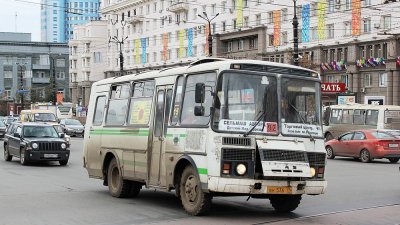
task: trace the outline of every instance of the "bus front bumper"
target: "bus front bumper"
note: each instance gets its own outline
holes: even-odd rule
[[[256,195],[275,194],[303,194],[316,195],[323,194],[327,187],[327,181],[323,180],[294,181],[269,180],[239,179],[232,178],[214,177],[209,176],[208,181],[208,190],[211,192],[229,193],[246,194]]]

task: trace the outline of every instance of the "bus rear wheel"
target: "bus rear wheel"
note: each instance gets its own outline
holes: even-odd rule
[[[110,163],[108,168],[107,177],[108,185],[110,194],[114,197],[121,198],[129,197],[131,193],[131,182],[126,180],[123,180],[121,172],[118,166],[118,164],[115,158],[113,158]]]
[[[204,193],[201,188],[201,185],[199,177],[195,171],[192,166],[187,166],[183,171],[180,181],[180,186],[179,191],[183,207],[188,214],[195,216],[203,214],[208,211],[211,206],[212,199],[212,195],[208,193]]]
[[[294,211],[298,206],[300,203],[301,199],[301,195],[273,195],[269,198],[270,200],[271,205],[272,205],[276,212],[282,213],[286,213]]]

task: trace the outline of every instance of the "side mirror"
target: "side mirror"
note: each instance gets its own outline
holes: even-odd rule
[[[59,133],[60,138],[65,138],[65,134],[63,133]]]
[[[195,106],[194,111],[195,116],[204,116],[205,111],[204,113],[204,107],[202,106]]]
[[[18,133],[14,133],[14,137],[19,138],[20,138],[20,134]]]
[[[203,83],[196,83],[195,92],[195,103],[204,103],[205,97],[205,84]]]

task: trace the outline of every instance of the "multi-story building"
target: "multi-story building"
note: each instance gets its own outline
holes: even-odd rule
[[[344,83],[348,92],[357,94],[356,101],[360,103],[369,102],[370,99],[383,99],[385,104],[400,104],[399,89],[399,72],[396,62],[400,54],[398,36],[400,32],[400,19],[397,15],[400,7],[400,2],[380,0],[324,0],[298,1],[295,9],[293,0],[274,1],[270,0],[210,0],[205,2],[197,0],[174,0],[170,1],[156,0],[140,1],[109,0],[103,3],[102,13],[108,22],[108,37],[128,37],[123,46],[124,60],[124,70],[128,73],[148,69],[155,69],[171,65],[185,64],[198,58],[208,55],[208,30],[213,34],[213,56],[232,58],[258,59],[288,63],[293,63],[293,19],[295,13],[299,23],[298,29],[300,60],[300,65],[322,72],[323,82]],[[113,76],[119,72],[119,50],[117,45],[113,45],[108,48],[107,76]],[[326,105],[335,102],[338,93],[327,93],[323,95]],[[214,18],[209,25],[202,17]]]
[[[108,40],[104,38],[107,31],[107,21],[92,21],[84,25],[79,25],[74,27],[74,38],[69,41],[70,79],[70,90],[72,103],[82,106],[86,106],[88,105],[92,83],[105,78],[104,72],[106,67],[105,61],[107,53]]]
[[[18,90],[27,90],[24,94],[26,102],[35,101],[45,101],[56,94],[54,92],[62,93],[65,99],[69,98],[68,48],[67,44],[56,43],[36,42],[31,42],[31,34],[23,33],[6,33],[0,32],[0,100],[15,102],[19,102],[19,94]],[[53,90],[53,81],[55,81],[56,90]],[[21,85],[21,75],[23,83]]]
[[[100,2],[99,0],[41,0],[41,40],[44,42],[66,42],[72,38],[73,32],[73,26],[85,23],[92,20],[99,20],[100,18],[99,12]]]

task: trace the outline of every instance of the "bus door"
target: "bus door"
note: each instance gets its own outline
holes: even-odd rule
[[[155,117],[154,121],[153,126],[152,150],[150,154],[150,171],[149,184],[156,186],[165,186],[166,184],[165,156],[166,136],[170,111],[171,100],[172,96],[172,91],[173,85],[169,86],[157,86],[156,92],[155,111]]]

